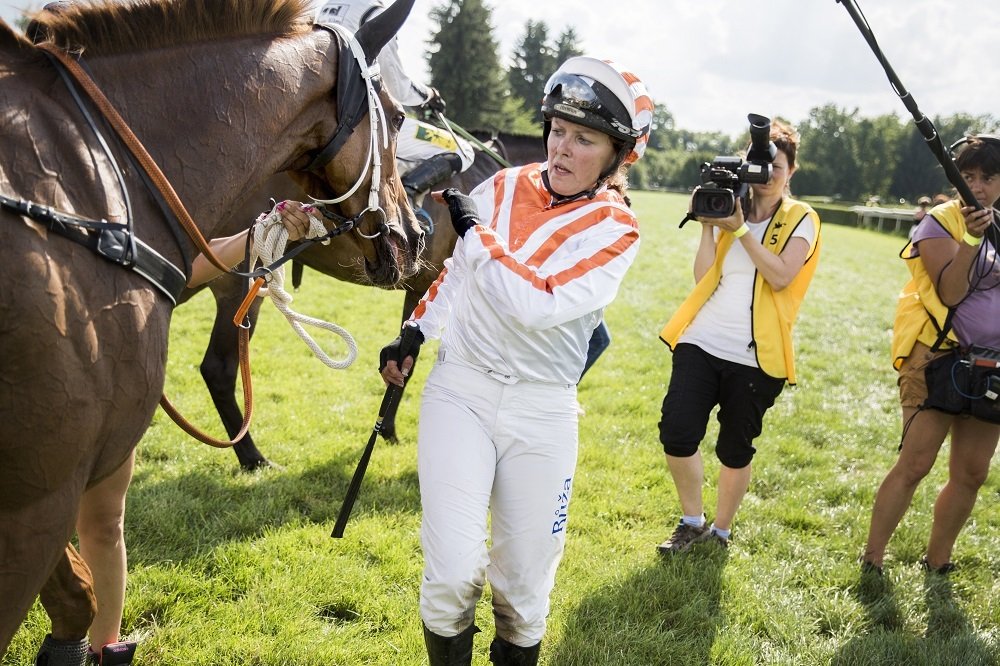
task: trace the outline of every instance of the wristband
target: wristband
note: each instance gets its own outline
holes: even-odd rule
[[[734,237],[734,238],[738,239],[750,231],[749,226],[744,222],[742,225],[732,232]]]
[[[982,241],[982,237],[976,237],[972,235],[967,231],[963,234],[963,242],[971,246],[976,247],[981,245]]]

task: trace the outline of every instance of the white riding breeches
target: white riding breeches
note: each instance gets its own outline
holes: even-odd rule
[[[470,167],[475,157],[473,146],[462,137],[454,136],[445,130],[407,116],[397,138],[397,160],[399,164],[400,174],[404,175],[416,165],[437,154],[449,152],[457,154],[461,159],[463,172]]]
[[[423,516],[421,538],[425,564],[420,597],[421,617],[429,630],[444,637],[456,635],[473,623],[476,605],[487,579],[491,585],[497,636],[524,648],[538,643],[544,635],[550,595],[564,547],[568,510],[578,445],[576,386],[520,381],[447,360],[444,350],[428,378],[423,393],[419,423],[418,468]],[[491,535],[487,534],[487,515],[491,519]]]

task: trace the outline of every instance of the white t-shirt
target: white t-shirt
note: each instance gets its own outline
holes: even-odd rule
[[[721,279],[716,289],[677,342],[696,345],[709,354],[721,359],[753,367],[759,367],[752,343],[752,303],[756,268],[740,241],[734,241],[723,261]],[[811,245],[815,236],[815,229],[811,218],[806,214],[792,233],[792,238],[802,238]],[[754,238],[760,243],[771,219],[747,224]],[[722,230],[715,229],[717,242]]]

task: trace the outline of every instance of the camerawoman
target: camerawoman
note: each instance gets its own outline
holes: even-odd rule
[[[669,386],[662,406],[659,432],[668,468],[677,489],[681,514],[672,534],[657,549],[666,557],[677,557],[693,547],[729,547],[735,516],[751,481],[751,466],[763,428],[764,416],[787,384],[796,384],[792,333],[799,309],[816,268],[820,249],[820,220],[810,205],[788,197],[788,183],[794,172],[799,135],[785,122],[750,114],[751,143],[746,158],[718,157],[702,169],[703,185],[694,191],[687,219],[699,220],[701,237],[693,262],[696,284],[659,335],[673,352]],[[706,434],[709,418],[717,405],[719,426],[715,452],[720,462],[715,516],[706,517],[703,504],[704,467],[699,449]]]

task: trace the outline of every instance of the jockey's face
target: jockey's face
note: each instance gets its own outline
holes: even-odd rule
[[[596,183],[601,173],[610,166],[616,155],[610,136],[593,129],[555,117],[551,121],[551,127],[547,142],[548,173],[550,186],[555,193],[564,196],[569,196],[591,189]]]

